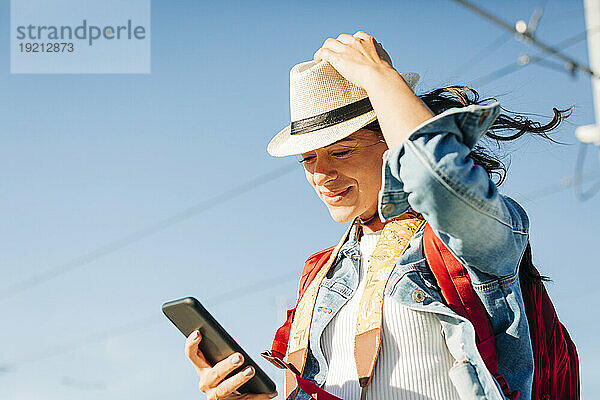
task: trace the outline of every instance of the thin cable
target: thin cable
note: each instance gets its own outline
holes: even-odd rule
[[[583,191],[581,183],[582,179],[582,174],[586,152],[589,143],[580,143],[575,169],[573,181],[574,181],[574,190],[576,198],[581,201],[585,201],[593,197],[600,189],[600,179],[589,189],[585,192]],[[596,148],[600,154],[600,146],[596,146]]]
[[[42,349],[37,349],[36,352],[11,361],[0,364],[0,374],[13,372],[19,366],[44,359],[60,356],[74,351],[92,344],[103,342],[109,339],[126,335],[144,328],[155,325],[162,321],[154,314],[129,323],[103,331],[97,332],[86,337],[76,339],[60,344]],[[297,279],[297,273],[291,273],[253,283],[244,287],[233,290],[209,298],[205,301],[212,306],[266,290],[279,284],[285,283],[293,279]],[[600,186],[600,174],[582,174],[577,178],[562,178],[558,184],[553,184],[519,196],[525,198],[520,202],[527,203],[563,191],[570,187],[592,178],[599,179]]]
[[[294,163],[271,171],[249,181],[225,191],[177,213],[104,245],[81,256],[72,259],[55,267],[42,272],[0,291],[0,300],[6,299],[79,268],[86,266],[94,261],[113,253],[149,236],[195,216],[223,203],[231,200],[256,188],[272,181],[296,169],[298,165]]]
[[[476,79],[471,82],[472,87],[481,87],[499,79],[514,72],[515,72],[523,67],[532,63],[531,59],[527,64],[523,65],[518,63],[519,62],[509,64],[494,71],[482,77]]]
[[[20,366],[37,361],[61,356],[87,346],[107,341],[107,340],[130,334],[136,331],[153,326],[165,321],[164,319],[159,316],[159,310],[153,314],[122,325],[105,330],[100,331],[84,337],[75,339],[53,346],[41,348],[37,348],[34,353],[24,355],[12,361],[0,364],[0,373],[7,373],[12,372]],[[215,295],[204,300],[203,303],[209,306],[214,306],[218,305],[247,296],[262,292],[289,281],[298,279],[298,271],[292,273],[288,273],[255,282],[245,286]]]
[[[564,72],[565,70],[565,66],[555,62],[549,60],[543,59],[538,59],[535,63],[539,66],[543,67],[559,72]]]
[[[93,343],[101,342],[108,339],[128,334],[148,326],[156,324],[161,320],[153,315],[111,329],[95,333],[84,338],[77,339],[39,351],[8,363],[0,364],[0,372],[8,372],[19,365],[64,354]],[[274,286],[297,278],[297,272],[259,281],[243,287],[216,295],[207,299],[207,304],[216,305],[248,295],[260,292]],[[522,203],[530,202],[565,190],[570,187],[587,180],[600,178],[600,173],[590,174],[583,174],[578,178],[563,178],[557,183],[520,195]]]
[[[474,55],[458,67],[456,69],[451,75],[463,74],[476,65],[492,54],[496,50],[498,49],[505,43],[510,39],[511,35],[507,33],[503,33],[493,41],[487,45]]]
[[[474,86],[480,87],[490,83],[514,72],[528,65],[534,64],[544,60],[548,55],[541,53],[533,56],[525,56],[528,58],[522,62],[511,63],[496,70],[482,77],[476,79],[470,83]],[[593,27],[570,37],[559,42],[555,45],[558,50],[563,50],[586,39],[588,34],[595,34],[600,31],[600,27]]]
[[[567,177],[563,178],[558,182],[518,196],[522,198],[521,203],[526,203],[534,201],[551,195],[565,190],[581,182],[593,179],[600,179],[600,173],[590,173],[586,174],[582,174],[577,180],[571,177]]]
[[[517,31],[515,27],[486,11],[465,0],[452,0],[467,8],[506,30],[515,34],[523,38],[542,50],[542,51],[558,58],[572,65],[574,69],[580,70],[599,79],[599,76],[586,65],[578,62],[572,58],[561,53],[559,49],[544,43],[535,38],[529,32],[522,33]]]

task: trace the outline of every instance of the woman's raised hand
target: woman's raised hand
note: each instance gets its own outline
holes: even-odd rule
[[[202,338],[200,333],[197,329],[186,339],[185,351],[186,355],[190,360],[194,366],[200,378],[199,385],[199,389],[206,394],[208,400],[266,400],[274,398],[277,394],[276,392],[271,394],[241,394],[236,390],[253,377],[256,371],[251,367],[247,367],[240,372],[226,379],[224,378],[242,365],[244,361],[242,355],[238,353],[234,353],[226,359],[219,362],[213,366],[207,361],[198,346]]]
[[[354,35],[344,34],[339,35],[336,39],[328,38],[314,55],[314,61],[326,60],[343,76],[349,81],[358,86],[366,89],[373,73],[388,71],[392,69],[392,62],[390,56],[383,48],[373,37],[362,31],[358,31]]]

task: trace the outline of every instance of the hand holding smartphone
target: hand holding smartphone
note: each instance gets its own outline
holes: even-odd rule
[[[188,355],[201,377],[201,391],[215,393],[214,397],[220,399],[229,394],[237,392],[243,394],[257,394],[256,400],[263,397],[267,399],[275,396],[268,396],[276,393],[275,384],[256,364],[247,354],[198,301],[193,296],[165,303],[162,307],[163,312],[171,321],[188,339],[186,343]],[[250,379],[245,375],[248,371],[255,373]],[[199,337],[189,336],[196,331],[200,332]],[[238,352],[242,360],[236,360]]]

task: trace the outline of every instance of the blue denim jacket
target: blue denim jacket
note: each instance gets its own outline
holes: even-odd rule
[[[407,141],[384,153],[383,182],[379,197],[379,213],[382,220],[388,220],[403,213],[410,207],[424,216],[436,233],[468,270],[475,290],[489,313],[495,334],[499,372],[506,378],[512,390],[519,390],[521,400],[530,400],[533,377],[533,356],[526,316],[518,278],[518,267],[528,240],[528,219],[524,210],[513,200],[500,194],[484,169],[467,158],[467,154],[499,114],[501,107],[496,103],[488,106],[471,106],[449,110],[427,121],[415,129]],[[486,367],[476,347],[473,325],[449,309],[444,303],[434,278],[426,263],[421,241],[422,230],[413,237],[409,247],[399,260],[385,288],[385,301],[396,301],[412,309],[433,313],[439,318],[448,349],[457,362],[448,373],[462,399],[505,399],[497,383]],[[326,326],[358,287],[359,249],[354,226],[317,295],[309,337],[309,352],[303,377],[323,385],[327,374],[327,365],[321,345],[321,337]],[[296,399],[307,400],[309,396],[301,392]],[[425,292],[424,296],[412,296],[418,290]]]

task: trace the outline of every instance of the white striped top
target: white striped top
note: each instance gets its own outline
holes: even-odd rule
[[[383,330],[382,343],[372,380],[367,389],[366,396],[367,400],[453,400],[460,398],[449,378],[448,373],[454,361],[446,346],[439,320],[433,314],[410,309],[393,300],[385,300],[383,308]],[[361,393],[354,358],[354,338],[359,304],[364,288],[364,280],[368,259],[374,250],[381,231],[362,236],[360,243],[361,258],[359,276],[359,285],[352,298],[350,298],[324,330],[321,343],[328,363],[328,372],[324,389],[344,400],[359,400]]]

